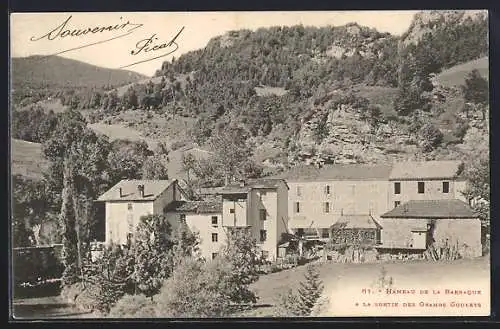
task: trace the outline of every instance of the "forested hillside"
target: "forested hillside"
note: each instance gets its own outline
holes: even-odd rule
[[[246,133],[245,146],[250,148],[252,158],[272,170],[304,162],[369,162],[390,161],[397,158],[462,158],[472,131],[473,138],[484,137],[485,126],[480,118],[487,113],[487,107],[470,101],[462,89],[467,76],[488,53],[488,27],[485,15],[450,11],[445,12],[424,12],[417,14],[408,31],[398,37],[353,23],[338,27],[315,27],[295,26],[233,31],[212,39],[205,48],[190,52],[163,64],[153,79],[140,81],[116,88],[78,88],[66,90],[59,96],[63,105],[82,111],[91,123],[129,126],[151,139],[172,143],[194,142],[208,148],[222,131],[233,129]],[[465,64],[468,71],[461,73],[463,80],[458,84],[443,83],[444,71],[453,72],[455,65]]]
[[[193,196],[198,187],[220,185],[229,180],[260,177],[301,163],[366,163],[389,162],[398,159],[460,159],[466,162],[465,175],[473,182],[470,196],[488,199],[489,165],[488,129],[489,103],[487,75],[488,27],[485,15],[456,12],[424,12],[416,16],[408,31],[399,37],[354,24],[337,27],[309,27],[299,26],[233,31],[212,39],[205,48],[185,54],[162,65],[151,80],[123,71],[116,72],[58,58],[49,58],[45,65],[28,65],[25,59],[15,61],[13,67],[14,107],[12,111],[12,137],[21,140],[14,143],[15,187],[14,204],[16,235],[20,245],[26,244],[30,230],[25,223],[38,223],[57,216],[61,208],[63,178],[73,177],[78,183],[74,192],[84,210],[98,195],[122,179],[145,178],[185,178],[185,188]],[[207,151],[201,159],[184,152],[182,146],[194,144]],[[85,215],[88,220],[81,230],[89,230],[93,216],[91,211]],[[64,164],[76,164],[72,172],[63,172]],[[43,166],[34,166],[32,159],[43,157]],[[55,107],[48,109],[46,100],[50,97]],[[67,66],[68,62],[72,68],[80,68],[75,75]],[[87,231],[82,231],[82,236],[91,239]]]

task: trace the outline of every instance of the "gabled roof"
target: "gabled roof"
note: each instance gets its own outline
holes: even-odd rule
[[[385,218],[433,218],[437,219],[456,218],[476,218],[477,215],[468,204],[460,200],[454,199],[447,200],[412,200],[400,205],[379,217]]]
[[[197,214],[214,213],[222,213],[222,202],[218,201],[174,201],[166,207],[164,211],[167,212],[195,213]]]
[[[390,180],[439,179],[452,179],[457,177],[460,172],[462,161],[451,161],[413,161],[395,162],[389,177]]]
[[[379,229],[383,227],[370,215],[342,215],[335,224],[332,225],[332,228],[337,229]]]
[[[122,180],[107,191],[98,198],[97,201],[153,201],[173,183],[177,180]],[[144,197],[141,197],[138,187],[140,185],[144,185]],[[122,194],[120,197],[120,187]]]
[[[276,176],[276,178],[281,178],[290,181],[309,181],[342,180],[357,180],[361,181],[370,180],[388,180],[391,169],[391,165],[387,164],[332,164],[330,165],[324,165],[323,167],[319,168],[313,165],[300,165],[292,168],[287,171]]]
[[[238,183],[230,184],[220,189],[218,193],[221,194],[244,194],[248,193],[251,189],[275,189],[279,188],[280,184],[284,184],[288,188],[286,181],[282,179],[272,178],[266,178],[262,179],[259,179],[246,181],[242,184]]]

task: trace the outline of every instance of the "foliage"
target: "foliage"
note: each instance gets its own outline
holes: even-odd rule
[[[487,105],[489,102],[489,88],[488,81],[481,76],[480,72],[476,69],[473,69],[467,76],[465,80],[465,85],[462,86],[462,91],[465,101],[477,104]]]
[[[228,278],[230,290],[224,292],[230,301],[236,303],[254,303],[258,300],[254,292],[249,289],[250,285],[258,280],[257,269],[255,265],[258,263],[257,258],[256,242],[251,233],[251,229],[241,228],[229,228],[228,233],[228,241],[220,256],[226,263],[230,265],[232,275]]]
[[[66,161],[65,165],[64,176],[64,187],[62,193],[62,204],[61,208],[60,221],[62,229],[62,242],[63,246],[62,253],[62,260],[64,268],[62,275],[62,285],[64,286],[73,284],[79,280],[78,246],[79,241],[77,235],[76,218],[73,186],[71,177],[72,173],[72,169]]]
[[[46,189],[46,185],[44,181],[37,181],[17,175],[14,175],[12,179],[12,214],[13,236],[13,241],[14,247],[31,245],[32,243],[36,243],[36,238],[31,229],[35,225],[44,222],[50,207],[49,208],[50,199]]]
[[[420,136],[422,146],[424,151],[429,151],[435,148],[440,145],[443,139],[443,133],[431,123],[425,123],[419,130],[419,138]]]
[[[173,268],[173,258],[172,251],[174,244],[170,225],[164,215],[149,215],[141,217],[140,222],[137,226],[133,244],[131,250],[135,258],[133,279],[139,291],[149,297],[155,295],[159,290],[164,280],[170,276]]]
[[[105,249],[102,256],[98,259],[96,263],[87,263],[85,269],[85,279],[83,283],[85,293],[85,297],[92,308],[98,311],[105,313],[109,312],[110,308],[123,296],[134,292],[134,284],[132,278],[134,271],[134,259],[132,254],[129,250],[123,249],[113,244]]]
[[[52,111],[45,112],[45,110],[40,106],[35,105],[30,108],[22,110],[13,110],[11,118],[11,127],[12,137],[15,138],[32,142],[42,143],[48,139],[56,127],[58,119],[57,115]]]
[[[323,292],[323,286],[319,276],[319,272],[315,265],[309,264],[304,275],[304,280],[299,283],[300,285],[296,293],[290,289],[286,294],[281,296],[278,309],[278,315],[285,316],[309,316],[313,308]]]
[[[163,157],[157,156],[151,156],[147,158],[142,167],[142,179],[168,179],[168,173],[167,168],[164,163],[167,160]]]
[[[157,306],[155,314],[159,317],[219,317],[229,314],[229,301],[221,289],[222,283],[229,273],[229,267],[215,266],[215,263],[211,264],[202,262],[199,260],[187,257],[174,269],[171,277],[167,279],[156,299]]]
[[[156,310],[155,312],[156,305],[154,301],[142,294],[136,295],[126,295],[121,298],[117,302],[110,310],[109,314],[107,314],[107,317],[114,318],[154,318],[156,315]]]

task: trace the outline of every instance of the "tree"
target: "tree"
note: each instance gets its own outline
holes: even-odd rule
[[[230,310],[229,301],[223,292],[224,281],[231,269],[222,263],[204,263],[197,259],[186,257],[174,270],[171,277],[167,279],[156,299],[156,315],[159,317],[199,317],[203,318],[208,317],[221,317],[229,314]]]
[[[480,72],[476,69],[469,72],[465,79],[465,85],[462,86],[462,91],[465,101],[477,104],[487,105],[489,102],[489,86],[487,80],[481,76]]]
[[[430,123],[426,123],[421,127],[419,131],[419,135],[421,139],[421,144],[425,152],[426,151],[430,151],[438,146],[442,142],[443,138],[443,134],[440,130]]]
[[[155,156],[151,156],[147,158],[142,167],[142,178],[145,179],[164,180],[168,179],[168,172],[167,168],[163,163],[167,161],[165,157]]]
[[[323,286],[321,281],[319,278],[319,273],[317,267],[314,265],[308,265],[306,270],[305,277],[304,281],[300,282],[300,286],[298,290],[300,310],[301,308],[305,314],[309,315],[320,296],[323,290]]]
[[[481,109],[483,120],[485,119],[486,114],[486,110],[489,103],[489,88],[487,80],[481,76],[480,72],[476,69],[473,69],[467,76],[465,80],[465,85],[462,86],[462,91],[464,98],[466,102],[465,107],[469,106],[469,103]]]
[[[173,250],[174,242],[171,227],[164,215],[149,215],[141,217],[140,222],[137,227],[131,250],[135,258],[133,279],[139,291],[149,297],[157,294],[162,285],[164,280],[169,277],[173,268]]]
[[[322,294],[323,288],[322,282],[319,278],[319,274],[316,265],[308,265],[304,276],[304,280],[300,282],[300,286],[296,293],[291,288],[286,294],[281,296],[278,309],[278,315],[283,316],[309,316],[313,308]]]
[[[222,252],[222,261],[230,265],[231,269],[231,273],[227,280],[228,284],[227,289],[224,293],[231,302],[236,303],[254,303],[258,300],[255,293],[249,289],[249,285],[257,281],[258,277],[256,266],[257,262],[257,257],[256,242],[252,235],[251,230],[246,228],[228,228],[228,240]]]
[[[78,246],[76,226],[76,219],[74,199],[74,193],[72,179],[72,169],[70,161],[65,161],[64,168],[64,187],[62,193],[62,202],[60,220],[63,233],[62,236],[62,261],[64,268],[62,276],[62,285],[65,286],[71,285],[79,281]]]

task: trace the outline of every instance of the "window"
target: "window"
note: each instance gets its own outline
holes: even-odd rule
[[[296,189],[296,194],[297,196],[301,196],[302,195],[302,191],[301,186],[297,186]]]
[[[300,211],[300,203],[298,202],[295,203],[295,209],[294,207],[295,213],[299,213]]]
[[[401,203],[400,201],[395,201],[394,203],[394,207],[398,207]]]
[[[329,213],[330,211],[330,203],[328,202],[324,202],[324,211],[325,213]]]
[[[325,188],[325,193],[326,195],[330,195],[331,190],[330,189],[330,185],[326,185]]]
[[[212,242],[218,242],[218,234],[216,233],[212,233]]]
[[[260,241],[262,242],[266,241],[267,237],[267,231],[265,230],[260,230]]]
[[[400,194],[401,192],[401,183],[399,182],[395,182],[394,185],[394,194]]]
[[[264,209],[260,209],[259,212],[259,216],[260,220],[266,220],[267,216],[266,210]]]
[[[269,252],[268,251],[264,251],[264,249],[261,253],[262,258],[266,260],[266,258],[267,260],[269,256]]]
[[[235,209],[234,208],[230,208],[229,212],[232,214],[236,213],[235,212]]]
[[[213,216],[212,215],[211,220],[212,225],[218,225],[218,218],[217,216]]]
[[[133,207],[132,203],[128,203],[128,206],[127,207],[130,212],[133,208]]]
[[[298,230],[297,228],[297,232],[296,235],[300,237],[302,237],[304,234],[304,230],[303,228],[299,228]]]
[[[212,253],[212,259],[215,259],[218,255],[218,253]]]
[[[186,215],[184,214],[180,214],[180,221],[181,223],[185,223],[186,219]]]
[[[329,229],[327,228],[323,228],[322,230],[321,237],[324,238],[329,238]]]
[[[418,182],[418,192],[419,194],[423,194],[425,190],[425,186],[424,182]]]
[[[442,185],[442,192],[445,193],[449,193],[449,182],[443,182]]]

